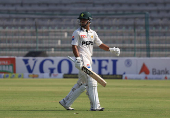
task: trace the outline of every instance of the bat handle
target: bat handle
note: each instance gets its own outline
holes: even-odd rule
[[[73,62],[75,62],[74,59],[69,56],[67,57]]]

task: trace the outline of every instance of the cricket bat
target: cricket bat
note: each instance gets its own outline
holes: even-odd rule
[[[83,66],[81,70],[90,76],[94,79],[100,84],[104,87],[106,86],[107,82],[97,74],[91,70],[84,66]],[[71,58],[69,55],[68,57],[71,61],[76,62],[72,59],[74,58]]]

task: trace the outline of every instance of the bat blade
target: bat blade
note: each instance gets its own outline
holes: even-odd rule
[[[100,84],[104,87],[106,86],[107,82],[97,74],[91,70],[84,66],[82,68],[83,73],[84,72],[94,79]]]
[[[104,87],[106,86],[107,82],[97,74],[91,70],[84,66],[83,66],[81,70],[87,74],[94,79],[100,84]],[[69,56],[68,57],[71,61],[75,62],[74,59]]]

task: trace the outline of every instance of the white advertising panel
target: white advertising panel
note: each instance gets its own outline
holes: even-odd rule
[[[32,74],[28,73],[24,73],[24,78],[44,78],[44,73],[36,73]]]
[[[74,62],[70,61],[67,57],[49,57],[45,58],[39,57],[35,58],[31,57],[17,57],[16,60],[16,66],[17,64],[16,72],[19,73],[56,73],[73,74],[77,74],[79,70],[74,67]],[[108,74],[110,75],[123,74],[127,73],[132,74],[137,72],[136,67],[137,63],[136,65],[137,60],[134,58],[128,59],[130,58],[107,58],[109,57],[102,58],[94,57],[93,60],[93,71],[94,71],[99,74]]]
[[[66,57],[46,57],[48,58],[39,57],[35,58],[31,57],[17,57],[16,61],[17,69],[16,67],[16,72],[25,73],[71,73],[69,74],[74,73],[78,73],[78,70],[75,68],[73,63]]]
[[[162,75],[170,75],[170,58],[133,58],[129,57],[129,58],[109,57],[93,57],[93,65],[92,67],[94,72],[95,72],[102,75],[121,75],[128,74],[147,75],[157,75],[155,76]],[[35,57],[37,58],[29,57],[16,57],[16,73],[54,73],[73,74],[77,74],[79,70],[74,67],[74,62],[70,61],[67,57]]]
[[[112,74],[116,75],[116,74],[120,75],[128,73],[128,74],[132,74],[137,73],[136,67],[137,63],[137,62],[136,58],[121,58],[105,57],[106,58],[102,57],[94,57],[93,60],[93,71],[94,71],[99,74],[114,75]]]
[[[166,80],[170,80],[170,75],[163,75],[163,79]]]
[[[148,75],[140,74],[142,75],[136,74],[124,74],[122,77],[122,79],[127,80],[169,80],[170,79],[170,75]]]
[[[62,74],[52,73],[50,78],[63,78],[63,72]]]
[[[50,78],[49,73],[44,73],[44,78]]]
[[[4,78],[4,74],[0,74],[0,79],[3,79]]]
[[[52,73],[54,74],[44,73],[36,73],[32,74],[28,73],[24,73],[24,78],[38,78],[42,79],[43,78],[63,78],[63,74],[61,72],[60,74],[54,73],[56,74]]]
[[[156,76],[161,75],[169,75],[170,73],[170,58],[148,58],[140,59],[141,58],[137,59],[137,74],[141,74],[152,75],[158,75]]]
[[[132,80],[144,80],[145,76],[144,75],[132,74],[124,74],[122,77],[122,79],[129,80],[129,79]]]

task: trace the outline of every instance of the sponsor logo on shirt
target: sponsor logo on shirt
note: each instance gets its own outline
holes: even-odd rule
[[[90,64],[87,64],[87,68],[90,68]]]
[[[85,35],[80,35],[81,38],[87,38],[87,36]]]
[[[74,36],[72,36],[72,40],[74,40]]]
[[[82,45],[93,45],[93,42],[91,41],[82,41]]]

